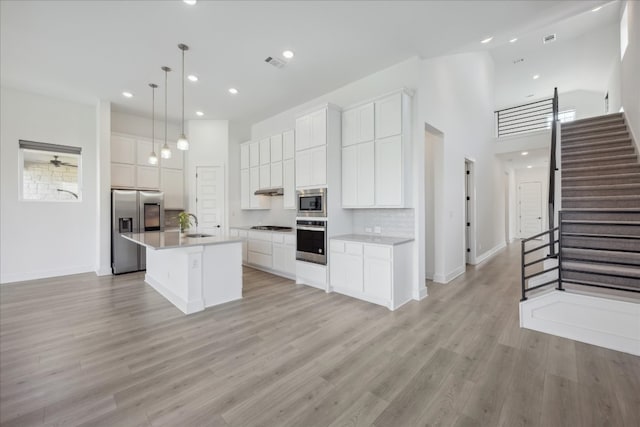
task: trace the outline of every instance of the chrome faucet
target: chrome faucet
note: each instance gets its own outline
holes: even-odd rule
[[[198,225],[198,221],[197,217],[193,214],[192,213],[188,213],[188,216],[193,217],[193,218],[195,222],[196,229],[197,231]]]

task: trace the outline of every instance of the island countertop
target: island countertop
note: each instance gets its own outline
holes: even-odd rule
[[[123,233],[122,236],[124,238],[153,250],[172,249],[185,247],[200,246],[223,244],[243,241],[243,239],[237,237],[221,236],[202,237],[196,238],[182,237],[180,231],[151,231],[153,232],[135,233]]]
[[[384,245],[393,246],[411,242],[415,239],[411,238],[376,235],[374,235],[346,234],[348,235],[342,235],[334,236],[329,239],[333,240],[337,240],[350,241],[362,243]]]

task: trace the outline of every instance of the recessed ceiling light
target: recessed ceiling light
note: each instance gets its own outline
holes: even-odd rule
[[[528,152],[526,151],[524,151],[520,153],[522,154],[520,155],[524,156],[528,155]]]
[[[539,74],[533,75],[532,79],[533,78],[535,80],[539,79],[540,75]]]
[[[197,2],[197,0],[184,0],[182,1],[188,5],[195,5]]]
[[[195,75],[190,75],[186,78],[192,82],[196,82],[200,79]]]
[[[201,117],[205,115],[204,114],[202,111],[196,111],[196,115]]]
[[[228,91],[229,93],[234,94],[232,95],[238,94],[238,90],[235,88],[229,88]]]
[[[125,91],[121,93],[123,94],[122,95],[127,98],[132,98],[133,96],[133,94],[131,92]]]
[[[282,52],[282,56],[287,59],[290,59],[294,57],[294,52],[290,50],[286,50]]]
[[[493,36],[489,36],[491,37],[488,37],[482,40],[481,43],[484,44],[491,42],[493,38]]]
[[[527,168],[530,169],[532,168],[532,165],[527,165]]]
[[[517,38],[513,38],[509,40],[510,43],[514,43],[519,39]]]
[[[602,6],[599,6],[597,7],[593,9],[592,8],[592,12],[596,12],[600,10],[601,8],[602,10]]]

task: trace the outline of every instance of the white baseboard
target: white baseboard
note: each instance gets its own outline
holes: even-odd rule
[[[204,301],[201,299],[187,302],[169,290],[157,280],[152,277],[147,273],[145,276],[145,282],[149,285],[184,313],[189,314],[205,310]]]
[[[640,303],[631,302],[573,293],[566,291],[553,291],[543,295],[531,298],[520,303],[520,326],[526,328],[635,355],[640,356]]]
[[[81,266],[58,269],[44,270],[32,272],[17,273],[3,274],[0,278],[0,284],[6,284],[34,280],[50,278],[85,273],[93,272],[96,266]]]
[[[420,301],[427,297],[428,295],[428,288],[425,286],[424,286],[420,288],[419,289],[416,295],[415,291],[414,294],[413,300]]]
[[[112,269],[109,267],[104,267],[95,271],[96,276],[105,276],[112,275]]]
[[[459,276],[465,273],[466,269],[466,265],[462,265],[453,270],[445,275],[438,274],[434,274],[433,282],[440,283],[446,284],[453,280]]]
[[[506,248],[506,242],[502,242],[478,256],[476,256],[475,262],[471,263],[474,265],[477,265],[489,259],[495,255],[500,251],[505,248]]]

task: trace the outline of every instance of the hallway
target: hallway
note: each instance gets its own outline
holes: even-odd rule
[[[330,294],[252,269],[244,270],[244,299],[186,317],[143,282],[143,273],[112,277],[97,277],[87,274],[0,286],[0,421],[2,425],[155,425],[286,426],[371,425],[382,426],[451,425],[614,426],[640,425],[640,358],[528,330],[518,328],[519,274],[520,243],[514,243],[486,263],[467,269],[467,273],[448,285],[429,283],[429,297],[421,302],[411,302],[395,312],[338,294]]]

